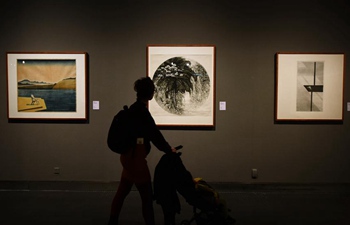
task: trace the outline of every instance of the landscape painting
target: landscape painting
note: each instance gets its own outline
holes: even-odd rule
[[[86,94],[85,85],[86,83],[85,54],[25,54],[8,54],[8,64],[9,118],[44,119],[86,119]]]
[[[44,111],[53,112],[57,111],[68,112],[76,112],[76,60],[28,60],[18,59],[17,62],[18,98],[18,111]]]
[[[214,127],[215,107],[214,108],[215,90],[215,46],[155,46],[148,46],[148,75],[154,82],[156,89],[153,100],[149,101],[149,109],[158,126],[176,126],[181,127],[185,126],[198,127]]]

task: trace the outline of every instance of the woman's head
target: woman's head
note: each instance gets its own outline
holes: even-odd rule
[[[154,97],[153,96],[155,90],[155,86],[152,80],[148,77],[143,77],[135,81],[134,85],[134,89],[137,93],[137,98],[143,100],[150,100]]]

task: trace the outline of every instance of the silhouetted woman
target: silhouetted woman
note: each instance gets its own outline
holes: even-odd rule
[[[155,87],[153,82],[148,76],[135,81],[134,88],[137,94],[137,101],[130,106],[130,110],[133,120],[133,126],[137,135],[134,146],[129,149],[126,153],[120,155],[120,159],[123,169],[118,189],[112,203],[110,215],[109,225],[117,225],[119,217],[125,198],[130,192],[134,183],[140,195],[142,202],[142,213],[146,225],[155,225],[153,205],[153,195],[150,171],[147,164],[146,158],[150,151],[151,147],[151,142],[160,150],[166,153],[176,152],[175,148],[172,148],[165,139],[157,127],[153,118],[147,108],[148,101],[153,98]]]

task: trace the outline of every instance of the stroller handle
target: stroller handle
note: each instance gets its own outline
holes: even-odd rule
[[[177,146],[176,145],[175,149],[178,150],[182,149],[184,147],[181,145]]]

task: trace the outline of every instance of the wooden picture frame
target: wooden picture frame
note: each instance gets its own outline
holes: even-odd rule
[[[156,88],[154,97],[149,103],[148,107],[157,125],[161,127],[180,128],[215,129],[215,61],[215,45],[147,45],[147,75],[154,81]]]
[[[87,87],[87,53],[81,52],[7,52],[7,78],[8,100],[8,119],[12,121],[52,121],[59,120],[57,121],[67,120],[86,121],[88,112]]]
[[[342,53],[285,53],[276,53],[276,80],[275,103],[275,122],[339,122],[343,120],[344,72],[345,55]]]

